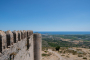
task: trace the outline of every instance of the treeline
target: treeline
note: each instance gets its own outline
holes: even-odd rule
[[[80,39],[90,41],[90,35],[51,35],[54,37],[60,37],[66,39],[79,40]]]
[[[54,47],[58,46],[65,47],[75,47],[78,46],[70,42],[60,40],[56,40],[51,38],[43,38],[43,40],[47,42],[49,46]]]
[[[65,47],[81,47],[90,48],[90,35],[48,35],[46,36],[42,36],[42,41],[43,39],[42,46],[43,47],[58,47],[56,46]],[[71,41],[78,40],[76,41],[82,40],[84,42],[80,42],[77,44],[72,43],[74,42],[64,41],[60,40],[60,38],[69,39],[71,39]],[[80,39],[79,40],[79,38],[80,38]]]

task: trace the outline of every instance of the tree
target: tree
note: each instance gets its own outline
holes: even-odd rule
[[[60,47],[61,46],[57,46],[55,49],[57,50],[55,51],[59,51]]]

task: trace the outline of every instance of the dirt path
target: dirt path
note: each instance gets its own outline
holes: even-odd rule
[[[50,56],[42,56],[42,60],[59,60],[59,58],[54,54],[49,52],[45,53],[47,52],[42,51],[42,54],[50,54]]]
[[[53,51],[50,49],[48,49],[48,51],[56,55],[59,59],[60,60],[72,60],[74,59],[70,58],[63,57],[58,53],[54,51]]]
[[[69,54],[69,55],[68,54],[64,54],[64,55],[63,57],[61,53],[60,55],[60,53],[56,51],[52,51],[51,49],[48,49],[48,53],[49,51],[52,55],[51,56],[43,57],[43,59],[41,60],[90,60],[89,58],[87,59],[83,59],[83,57],[79,57],[76,55]],[[68,55],[69,57],[67,57]]]

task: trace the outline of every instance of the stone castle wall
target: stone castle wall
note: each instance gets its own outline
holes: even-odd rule
[[[0,31],[0,60],[41,60],[41,34],[33,34],[33,31],[30,30],[26,31],[25,30],[21,31],[13,31],[11,32],[10,30],[5,32],[4,31]]]

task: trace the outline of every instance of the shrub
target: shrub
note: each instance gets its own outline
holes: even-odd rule
[[[57,50],[55,51],[59,51],[60,47],[61,46],[57,46],[55,49]]]
[[[62,52],[65,53],[65,52],[66,51]]]
[[[46,53],[49,51],[44,51]]]
[[[82,54],[78,54],[78,57],[82,57]]]
[[[62,55],[60,56],[64,56],[66,55]]]
[[[83,59],[88,59],[85,57],[83,57]]]
[[[62,51],[58,51],[61,53],[62,53]]]
[[[44,54],[43,52],[42,56],[48,56],[48,54]]]
[[[74,55],[78,52],[73,50],[72,54],[73,52],[73,56]]]
[[[70,58],[69,57],[68,54],[66,57]]]
[[[51,54],[52,53],[47,54],[43,53],[42,56],[50,56]]]

